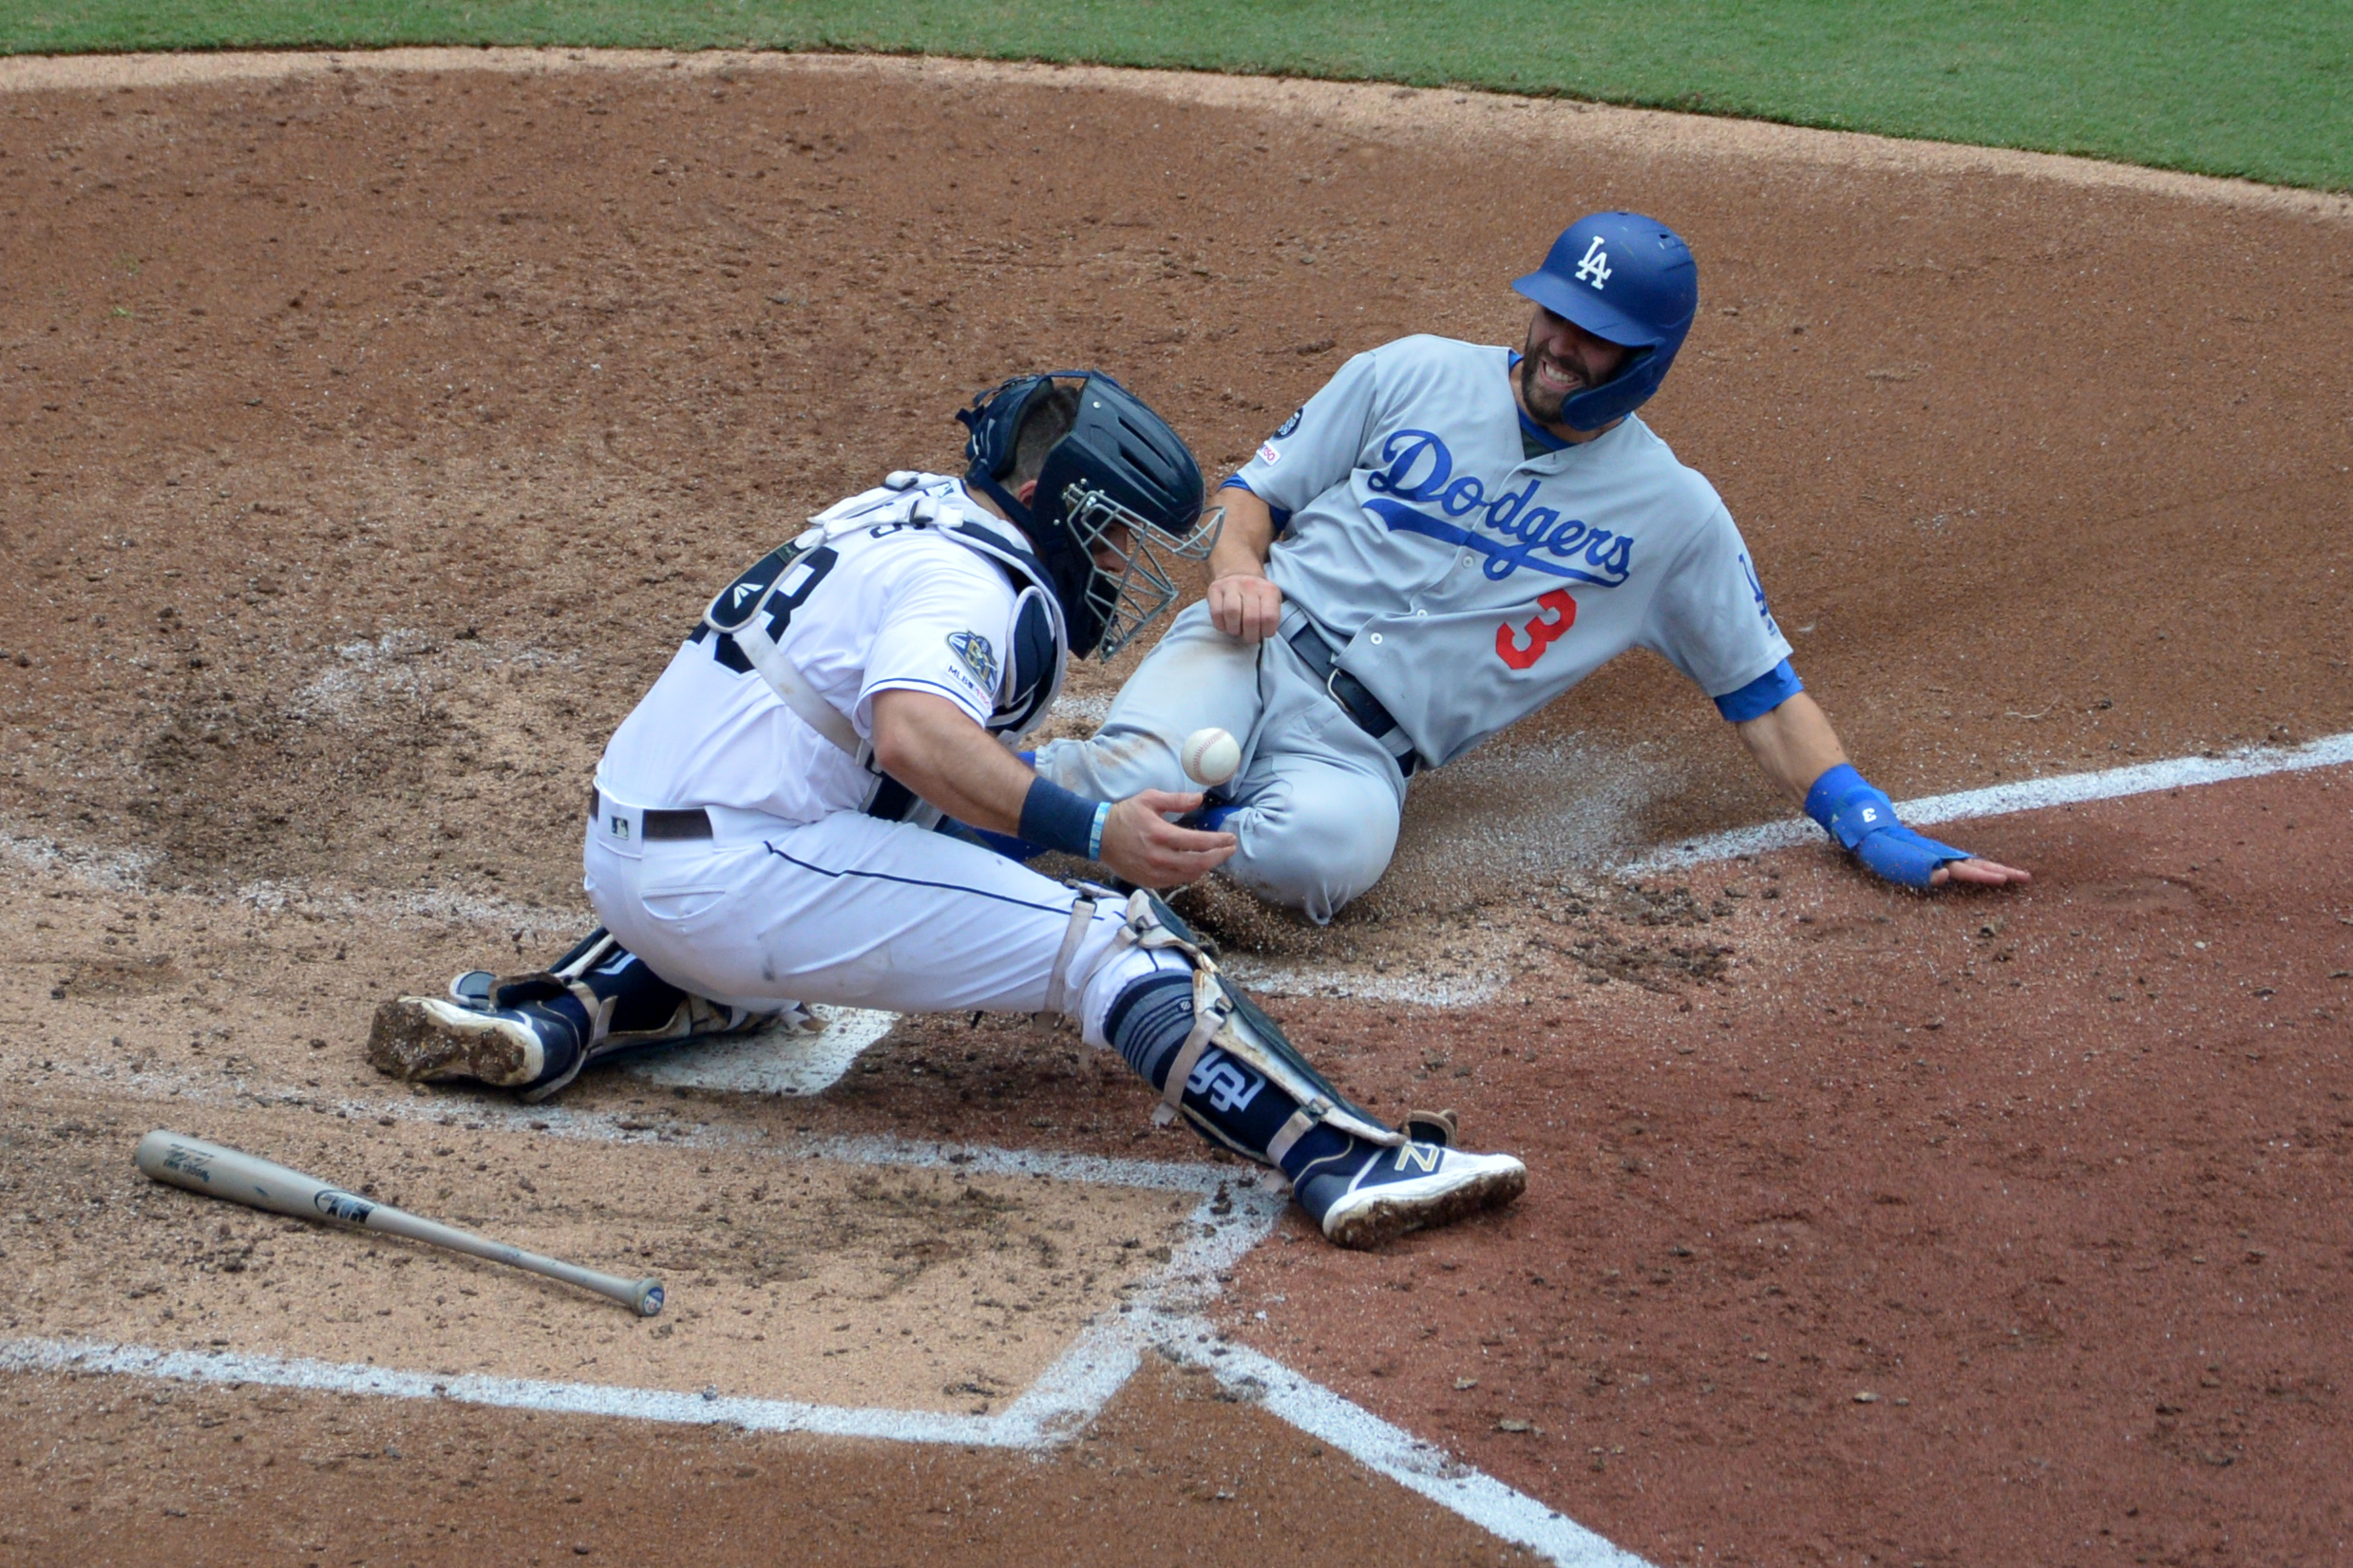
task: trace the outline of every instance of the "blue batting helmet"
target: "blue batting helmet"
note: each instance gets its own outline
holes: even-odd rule
[[[1593,430],[1632,411],[1655,394],[1697,314],[1697,265],[1685,241],[1660,221],[1630,212],[1602,212],[1580,218],[1556,239],[1540,268],[1514,281],[1514,290],[1599,338],[1635,349],[1611,380],[1565,400],[1561,421],[1577,430]]]

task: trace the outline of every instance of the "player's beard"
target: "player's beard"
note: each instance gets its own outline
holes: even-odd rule
[[[1538,381],[1536,373],[1540,353],[1532,334],[1524,346],[1519,370],[1522,400],[1531,419],[1542,425],[1563,424],[1563,410],[1566,400],[1591,387],[1581,368],[1569,362],[1555,359],[1550,362],[1572,378],[1573,385],[1557,394]]]

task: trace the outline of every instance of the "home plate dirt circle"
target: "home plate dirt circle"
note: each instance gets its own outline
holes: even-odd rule
[[[2338,1450],[2349,1107],[2353,531],[2345,198],[2049,159],[1449,91],[897,59],[427,50],[0,61],[0,507],[19,591],[0,603],[10,761],[0,772],[0,1391],[18,1464],[0,1470],[0,1558],[276,1562],[731,1556],[787,1531],[812,1559],[1197,1557],[1678,1562],[2328,1559],[2353,1509]],[[1530,1189],[1513,1210],[1364,1256],[1329,1249],[1245,1168],[1153,1127],[1125,1068],[1025,1021],[838,1014],[824,1035],[688,1051],[586,1077],[553,1105],[389,1084],[359,1056],[374,1003],[468,968],[533,965],[582,932],[578,814],[595,755],[718,584],[824,504],[895,467],[954,463],[953,407],[1020,365],[1102,364],[1140,389],[1223,471],[1356,351],[1412,331],[1516,342],[1524,310],[1506,286],[1570,216],[1607,205],[1667,216],[1699,254],[1703,312],[1649,421],[1725,495],[1813,690],[1866,771],[1901,800],[1965,796],[1939,834],[2038,873],[2022,895],[1921,898],[1863,882],[1804,833],[1682,678],[1642,654],[1414,788],[1392,876],[1329,929],[1276,917],[1216,883],[1186,898],[1303,1047],[1380,1108],[1453,1105],[1472,1141],[1527,1158]],[[138,1178],[129,1148],[167,1124],[544,1253],[665,1280],[670,1307],[643,1322],[554,1282],[215,1203]],[[1074,671],[1055,728],[1092,726],[1133,658]]]

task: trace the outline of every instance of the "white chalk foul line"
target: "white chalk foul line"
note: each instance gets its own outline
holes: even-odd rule
[[[1213,1340],[1198,1320],[1167,1319],[1156,1326],[1155,1344],[1175,1360],[1205,1369],[1225,1386],[1257,1402],[1270,1413],[1497,1536],[1535,1551],[1564,1568],[1647,1568],[1647,1564],[1554,1509],[1465,1464],[1259,1351]]]
[[[825,1404],[578,1382],[428,1372],[265,1353],[165,1349],[92,1341],[30,1337],[0,1342],[0,1370],[105,1373],[188,1382],[242,1383],[395,1398],[443,1398],[461,1403],[545,1412],[919,1443],[1034,1449],[1066,1441],[1098,1414],[1139,1367],[1146,1332],[1140,1325],[1216,1293],[1216,1277],[1267,1236],[1281,1209],[1281,1200],[1253,1184],[1205,1194],[1188,1219],[1189,1234],[1132,1302],[1098,1317],[1013,1403],[988,1416]]]
[[[2294,747],[2253,746],[2217,755],[2177,758],[2087,773],[2059,775],[1921,798],[1896,804],[1902,821],[1916,826],[1997,816],[2318,768],[2353,765],[2353,732],[2322,738]],[[1626,875],[1644,875],[1825,841],[1820,829],[1809,822],[1784,821],[1717,833],[1648,852],[1615,868]]]
[[[835,1138],[771,1147],[772,1152],[877,1165],[936,1167],[1196,1193],[1203,1199],[1188,1219],[1189,1236],[1131,1302],[1098,1317],[1013,1403],[988,1416],[807,1403],[570,1382],[412,1371],[297,1357],[45,1338],[0,1341],[0,1371],[124,1375],[173,1381],[269,1386],[623,1419],[910,1443],[1034,1449],[1065,1444],[1091,1422],[1135,1373],[1148,1345],[1185,1364],[1201,1366],[1271,1413],[1494,1535],[1532,1549],[1564,1568],[1645,1568],[1641,1562],[1551,1508],[1465,1464],[1264,1354],[1230,1345],[1197,1310],[1221,1293],[1219,1278],[1269,1235],[1288,1201],[1241,1168],[874,1138]],[[605,1129],[574,1125],[569,1136],[601,1137]]]
[[[446,1399],[464,1404],[683,1424],[733,1426],[747,1430],[812,1432],[825,1435],[994,1446],[1029,1445],[1003,1414],[982,1417],[705,1395],[669,1390],[465,1374],[446,1375],[302,1358],[224,1351],[167,1351],[138,1346],[28,1337],[0,1343],[0,1370],[112,1374],[197,1383],[247,1383],[315,1391],[362,1394],[406,1399]]]

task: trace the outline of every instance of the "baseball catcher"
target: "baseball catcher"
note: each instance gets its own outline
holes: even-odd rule
[[[1414,335],[1355,356],[1221,488],[1226,521],[1211,558],[1208,596],[1184,612],[1122,690],[1094,739],[1048,744],[1035,758],[1040,775],[1081,795],[1109,798],[1184,786],[1180,743],[1210,727],[1242,740],[1240,768],[1195,822],[1237,837],[1226,873],[1265,898],[1323,921],[1380,878],[1394,850],[1408,777],[1450,761],[1556,698],[1629,647],[1655,649],[1710,696],[1766,773],[1867,868],[1903,885],[2024,882],[2028,875],[1914,833],[1850,763],[1823,711],[1804,691],[1737,527],[1708,481],[1681,463],[1634,412],[1660,387],[1697,312],[1697,267],[1686,244],[1665,225],[1631,213],[1598,213],[1576,221],[1514,288],[1536,306],[1521,350]]]
[[[725,587],[603,751],[583,847],[586,893],[603,927],[544,972],[506,978],[461,975],[446,997],[405,996],[380,1007],[367,1048],[379,1069],[408,1079],[471,1078],[543,1099],[601,1055],[660,1042],[754,1030],[810,1001],[911,1011],[978,1010],[1069,1016],[1091,1045],[1110,1048],[1207,1139],[1283,1172],[1298,1200],[1333,1241],[1358,1247],[1512,1200],[1526,1181],[1520,1161],[1451,1148],[1452,1126],[1434,1119],[1395,1130],[1328,1083],[1227,978],[1151,889],[1194,879],[1234,852],[1233,834],[1177,824],[1203,797],[1157,787],[1091,798],[1042,778],[1012,748],[1054,701],[1070,656],[1115,652],[1173,602],[1177,564],[1205,558],[1219,535],[1192,453],[1152,410],[1106,374],[1072,371],[1015,377],[967,407],[964,478],[904,471],[835,505]],[[940,825],[942,819],[1097,860],[1139,890],[1126,895],[1052,880]]]

